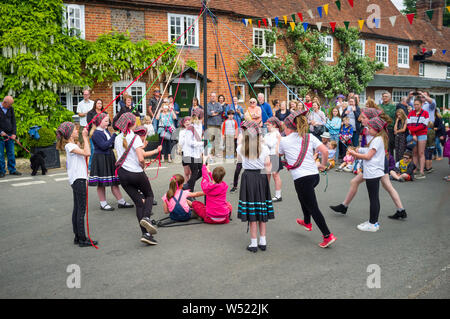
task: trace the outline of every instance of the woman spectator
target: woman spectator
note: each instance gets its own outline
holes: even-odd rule
[[[103,105],[103,103],[101,99],[96,99],[94,103],[94,107],[88,112],[86,116],[87,121],[88,125],[90,123],[88,130],[90,133],[94,123],[91,123],[94,118],[99,114],[102,113]],[[89,158],[89,162],[88,167],[89,171],[91,168],[91,164],[93,155],[95,150],[94,151],[94,147],[91,137],[90,140],[91,155]],[[105,110],[103,113],[108,114]]]
[[[250,101],[250,105],[244,115],[244,119],[247,121],[255,121],[261,128],[262,126],[262,112],[261,108],[257,105],[257,101],[255,98],[251,98]]]
[[[233,103],[227,105],[224,111],[226,115],[231,109],[234,113],[234,121],[235,119],[237,123],[240,128],[241,126],[242,119],[244,115],[243,107],[238,104],[238,99],[235,95],[235,97],[233,97]]]
[[[350,123],[353,129],[352,144],[352,145],[356,147],[359,146],[360,124],[358,120],[359,117],[361,113],[360,110],[359,106],[356,105],[356,101],[354,97],[350,98],[349,97],[347,109],[345,110],[344,114],[349,117]]]
[[[396,117],[394,126],[395,146],[395,159],[398,163],[403,157],[403,155],[406,149],[407,124],[407,117],[403,109],[399,108],[395,113]]]
[[[340,130],[342,123],[342,121],[339,115],[339,107],[335,107],[331,110],[331,114],[329,115],[329,119],[327,119],[326,125],[325,125],[329,132],[331,137],[331,140],[336,142],[338,146],[336,149],[335,160],[336,163],[338,163],[339,157],[339,136]]]
[[[122,95],[122,99],[118,101],[118,111],[119,111],[124,107],[126,106],[126,98],[130,97],[131,99],[132,100],[132,97],[128,92],[126,92]],[[131,106],[134,107],[134,103],[133,101],[131,102]]]
[[[413,150],[413,160],[415,165],[420,168],[420,173],[416,175],[416,179],[422,179],[426,178],[424,174],[425,162],[425,148],[427,140],[427,126],[429,121],[429,117],[428,112],[422,109],[422,101],[419,97],[414,100],[414,110],[409,113],[407,122],[407,126],[416,144]]]
[[[172,163],[171,154],[171,138],[174,131],[175,130],[174,123],[177,117],[173,109],[171,111],[169,108],[169,102],[165,99],[161,106],[161,109],[157,112],[156,118],[159,122],[158,133],[163,141],[162,142],[162,147],[161,162],[165,162],[164,161],[166,155],[169,163]]]
[[[320,140],[322,138],[319,136],[323,134],[325,130],[326,118],[325,113],[320,110],[320,106],[317,102],[313,102],[312,107],[313,111],[308,115],[308,121],[310,125],[310,132]]]
[[[199,104],[199,101],[197,97],[194,97],[192,100],[192,105],[190,111],[190,116],[192,116],[193,112],[198,108],[202,109],[203,111],[203,107]]]
[[[442,155],[443,155],[441,143],[444,144],[445,140],[445,134],[446,136],[445,127],[441,115],[438,108],[436,108],[435,111],[435,116],[434,127],[436,139],[435,142],[435,154],[436,158],[434,159],[439,161],[443,159]]]
[[[279,120],[283,122],[286,117],[290,115],[290,110],[287,109],[286,105],[286,101],[282,101],[280,104],[280,109],[277,111],[276,111],[275,115]]]
[[[299,103],[300,102],[295,101],[296,100],[292,100],[290,101],[289,102],[289,108],[288,108],[291,113],[297,111],[298,111]],[[300,107],[302,104],[300,103]]]
[[[273,105],[273,112],[277,113],[276,112],[280,109],[280,101],[277,99],[276,99],[272,101]]]
[[[225,109],[227,105],[225,101],[226,100],[224,95],[220,94],[218,97],[218,102],[221,106],[223,111],[224,110],[226,110]],[[222,120],[226,120],[227,116],[225,112],[225,111],[222,114]]]
[[[113,128],[116,130],[118,130],[115,123],[123,114],[128,112],[132,112],[133,110],[133,113],[137,118],[137,121],[139,117],[139,121],[136,122],[139,124],[140,124],[140,114],[137,109],[134,110],[132,98],[131,96],[127,95],[125,98],[124,96],[125,104],[116,115],[113,120]]]

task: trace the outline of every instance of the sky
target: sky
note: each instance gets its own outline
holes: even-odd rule
[[[402,10],[404,8],[403,1],[404,0],[391,0],[392,3],[396,6],[398,10]]]

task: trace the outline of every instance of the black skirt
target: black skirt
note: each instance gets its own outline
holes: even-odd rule
[[[238,218],[245,223],[246,221],[253,222],[259,221],[262,222],[266,222],[270,219],[274,219],[274,212],[268,179],[266,174],[262,174],[260,170],[245,170],[241,178],[240,194],[239,198],[238,213]]]
[[[94,153],[92,159],[89,180],[88,185],[91,186],[104,186],[102,187],[120,185],[119,177],[115,177],[115,164],[116,160],[114,154],[115,153],[105,154]]]

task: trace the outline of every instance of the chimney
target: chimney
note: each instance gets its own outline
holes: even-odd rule
[[[437,30],[441,31],[443,28],[443,16],[445,8],[445,0],[418,0],[416,4],[417,14],[417,18],[424,20],[431,23]],[[425,11],[432,9],[434,11],[431,22]]]

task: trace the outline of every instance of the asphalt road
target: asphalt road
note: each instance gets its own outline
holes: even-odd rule
[[[235,210],[233,221],[227,225],[210,225],[204,224],[172,228],[160,228],[156,237],[159,242],[157,246],[146,246],[139,241],[140,235],[134,208],[108,212],[100,211],[95,187],[89,189],[89,223],[91,236],[100,242],[98,251],[93,247],[80,248],[72,244],[73,238],[71,216],[73,202],[71,190],[64,170],[51,170],[47,176],[6,177],[0,181],[0,288],[0,298],[450,298],[450,253],[448,240],[450,221],[450,184],[442,180],[442,176],[449,173],[448,162],[434,162],[436,171],[423,180],[407,183],[395,183],[408,214],[407,221],[393,221],[386,217],[394,212],[393,202],[384,190],[380,190],[381,202],[380,230],[376,233],[364,233],[356,229],[356,225],[368,219],[369,211],[368,197],[365,185],[361,187],[346,216],[336,216],[327,206],[343,202],[352,174],[329,172],[329,186],[325,193],[325,177],[316,189],[320,207],[331,230],[339,240],[331,247],[325,250],[318,247],[321,235],[314,223],[312,232],[306,232],[296,224],[295,219],[302,215],[290,174],[282,170],[283,190],[283,202],[275,204],[276,218],[268,223],[268,248],[266,252],[250,253],[245,249],[250,237],[246,232],[247,224],[237,220]],[[161,197],[167,189],[169,177],[176,172],[183,173],[180,164],[164,164],[157,179],[151,183],[159,203],[154,209],[154,218],[163,217]],[[69,289],[67,266],[77,264],[81,272],[80,289]],[[379,265],[380,288],[368,288],[368,265]],[[231,184],[234,168],[233,164],[224,164],[227,171],[226,181]],[[238,194],[231,194],[227,197],[234,206],[237,202]],[[157,171],[149,170],[148,175],[153,178]],[[112,193],[108,191],[107,196],[114,205]]]

